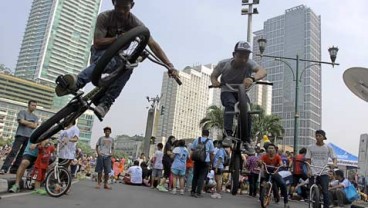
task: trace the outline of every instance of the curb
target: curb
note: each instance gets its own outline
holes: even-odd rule
[[[0,178],[0,194],[8,193],[8,191],[11,187],[12,186],[15,184],[15,177],[13,178],[7,178],[9,179]],[[21,190],[25,188],[24,187],[25,180],[23,177],[22,180],[20,183],[20,188]],[[1,195],[0,197],[1,199]]]

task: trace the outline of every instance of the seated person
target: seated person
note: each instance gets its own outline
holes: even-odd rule
[[[211,192],[210,193],[215,190],[213,189],[216,187],[215,174],[214,170],[210,169],[209,168],[207,175],[204,188],[205,190],[203,191],[207,192]]]
[[[263,164],[264,162],[267,166],[271,166],[275,167],[275,168],[267,168],[267,170],[271,173],[273,173],[276,167],[278,167],[283,165],[280,155],[277,154],[275,145],[271,143],[270,143],[266,146],[267,152],[267,153],[262,155],[259,161],[259,164]],[[278,174],[273,174],[272,177],[273,182],[277,185],[277,186],[273,186],[273,192],[277,201],[279,200],[278,191],[278,187],[281,189],[281,193],[284,199],[284,208],[289,208],[288,201],[287,191],[287,187],[284,181],[280,175]],[[264,170],[264,174],[261,178],[261,180],[260,184],[262,184],[262,182],[268,178],[267,172],[265,171]],[[260,193],[262,190],[262,185],[260,185]]]
[[[350,204],[350,203],[347,199],[344,190],[344,188],[348,187],[350,182],[349,181],[348,179],[344,178],[344,174],[342,170],[336,170],[335,173],[335,177],[338,182],[337,184],[331,187],[329,187],[329,194],[330,204],[332,205],[336,205],[339,207],[344,207],[344,204]]]
[[[143,181],[142,177],[143,173],[142,169],[139,165],[139,161],[137,160],[135,160],[133,165],[127,171],[127,172],[124,177],[123,180],[126,184],[133,185],[142,185]]]

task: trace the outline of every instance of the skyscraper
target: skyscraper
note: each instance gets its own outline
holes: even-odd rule
[[[86,67],[88,63],[96,18],[100,7],[101,0],[34,0],[31,9],[23,39],[15,71],[15,76],[36,81],[48,85],[53,85],[57,76],[68,73],[76,74]],[[65,97],[54,100],[55,108],[59,108],[65,105],[69,97]]]
[[[160,103],[161,112],[158,123],[157,134],[152,136],[161,137],[166,137],[173,135],[177,138],[183,139],[186,138],[195,138],[201,135],[201,129],[199,125],[201,119],[205,117],[207,108],[211,105],[215,105],[220,106],[220,89],[208,89],[208,86],[211,85],[210,79],[210,75],[214,69],[214,65],[199,65],[201,66],[187,67],[182,71],[180,71],[180,75],[183,85],[178,86],[175,81],[167,76],[166,72],[163,79],[161,92],[162,96]],[[165,109],[162,111],[162,106]]]
[[[62,74],[77,74],[87,66],[89,60],[90,52],[96,19],[101,5],[101,0],[33,0],[17,63],[15,71],[15,76],[25,79],[29,79],[48,86],[54,87],[56,77]],[[86,113],[79,118],[82,123],[80,127],[83,140],[88,140],[91,136],[91,129],[93,125],[93,115]],[[52,110],[57,110],[64,106],[70,100],[70,96],[58,97],[54,96]]]
[[[317,15],[309,8],[302,5],[285,10],[285,14],[269,19],[265,21],[263,30],[255,32],[254,43],[257,43],[257,39],[263,37],[267,39],[267,46],[264,53],[273,56],[296,57],[297,53],[301,59],[321,60],[321,17]],[[299,99],[299,116],[300,124],[298,146],[300,147],[308,145],[314,141],[314,135],[316,130],[321,128],[321,68],[319,65],[310,66],[311,63],[299,62],[300,75],[301,77]],[[293,145],[295,106],[295,84],[294,77],[295,71],[292,72],[284,63],[267,58],[254,57],[258,63],[265,67],[268,73],[267,80],[273,82],[272,105],[272,113],[281,117],[285,131],[284,142],[287,145]],[[294,71],[296,67],[296,61],[290,61],[289,64]],[[254,51],[259,52],[257,44],[254,44]]]

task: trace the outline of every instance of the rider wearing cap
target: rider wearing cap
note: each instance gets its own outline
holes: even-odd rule
[[[242,84],[243,82],[245,88],[249,88],[252,83],[256,81],[264,78],[267,74],[265,69],[249,58],[251,52],[251,45],[247,42],[239,41],[235,46],[233,54],[233,58],[223,60],[218,63],[211,75],[211,82],[214,87],[220,87],[220,83],[233,84]],[[221,86],[221,100],[222,104],[225,108],[224,117],[224,128],[227,136],[232,136],[233,132],[232,130],[233,124],[233,115],[226,112],[233,112],[235,104],[238,102],[238,96],[237,92],[233,92],[225,86]],[[249,154],[254,152],[254,150],[250,143],[250,130],[246,137],[246,141],[244,145]],[[249,118],[248,122],[249,130],[251,125]],[[217,78],[221,75],[220,82]]]
[[[73,75],[69,74],[59,77],[63,82],[67,83],[67,89],[60,85],[57,86],[55,90],[58,96],[62,96],[82,88],[91,80],[92,73],[95,67],[95,64],[109,46],[115,42],[119,36],[138,26],[145,26],[133,13],[129,12],[134,5],[134,0],[112,0],[115,9],[103,12],[98,15],[95,28],[93,45],[91,48],[91,65],[79,73],[77,77]],[[95,114],[101,119],[106,115],[114,101],[119,95],[126,83],[129,79],[134,69],[130,69],[120,77],[113,83],[109,87],[103,97],[95,104],[97,105],[94,110]],[[148,42],[148,46],[152,51],[162,62],[170,67],[169,72],[169,76],[177,76],[177,73],[173,65],[159,45],[151,36]],[[105,73],[110,73],[116,69],[122,64],[124,64],[117,54],[105,68]]]

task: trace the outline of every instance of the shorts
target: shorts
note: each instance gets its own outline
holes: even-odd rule
[[[111,156],[98,156],[97,159],[96,167],[95,168],[95,172],[100,173],[104,172],[104,173],[108,175],[111,171]]]
[[[164,169],[163,169],[164,171],[163,176],[164,178],[168,178],[170,177],[171,169],[170,171],[171,167],[171,163],[167,162],[164,162],[163,160],[163,165]]]
[[[32,167],[37,159],[37,155],[36,157],[31,155],[25,154],[22,156],[22,160],[28,160],[30,163],[28,167],[26,168]]]
[[[152,177],[155,178],[157,177],[160,178],[162,177],[162,174],[163,170],[161,169],[153,169],[152,172]]]
[[[186,172],[185,170],[171,169],[171,171],[174,175],[179,176],[185,176]]]
[[[217,168],[213,168],[213,169],[215,173],[215,175],[222,175],[223,173],[223,169]],[[216,171],[216,169],[217,169],[217,170]]]
[[[45,169],[36,169],[35,172],[36,175],[37,173],[36,181],[41,182],[45,180],[46,178],[46,174],[47,170]]]

